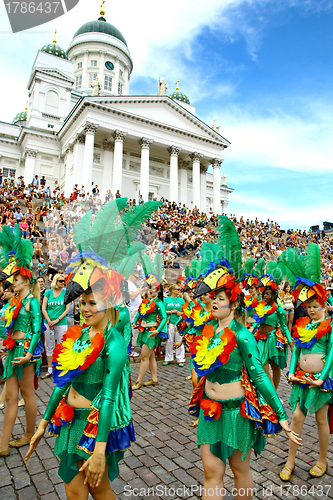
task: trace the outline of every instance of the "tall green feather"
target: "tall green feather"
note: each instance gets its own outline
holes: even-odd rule
[[[19,267],[23,267],[31,270],[31,263],[33,255],[33,245],[31,241],[21,237],[21,233],[18,223],[14,227],[14,249],[16,253],[15,258],[17,263]]]
[[[255,262],[253,258],[248,258],[244,263],[244,269],[245,273],[252,274],[253,274],[254,265],[254,261]]]
[[[160,282],[162,282],[164,275],[164,270],[163,265],[162,258],[160,253],[156,253],[154,259],[154,265],[155,273],[158,277]]]
[[[238,281],[242,278],[242,250],[240,241],[239,236],[233,223],[228,217],[224,216],[219,216],[218,231],[219,232],[218,243],[221,253],[225,259],[227,259],[233,270],[235,274]]]
[[[137,206],[132,210],[130,210],[124,213],[109,241],[109,246],[107,252],[108,256],[107,261],[112,263],[120,260],[125,257],[129,250],[129,244],[134,241],[142,228],[142,223],[146,221],[151,215],[161,204],[161,202],[151,201]],[[103,253],[101,257],[105,258]]]
[[[149,274],[147,273],[151,273],[155,274],[155,270],[152,262],[148,254],[144,253],[142,256],[142,264],[145,275]]]
[[[320,255],[320,251],[319,246],[313,243],[309,243],[306,249],[304,261],[306,275],[304,277],[311,281],[320,283],[321,273]]]
[[[253,270],[253,274],[259,278],[264,274],[266,264],[264,259],[263,258],[259,258]]]
[[[141,261],[143,252],[147,249],[143,243],[136,241],[131,246],[131,254],[124,258],[117,266],[117,271],[127,279],[129,278],[138,262]]]
[[[14,235],[10,228],[6,225],[4,225],[1,232],[0,233],[0,264],[3,268],[7,266],[8,264],[8,258],[7,256],[9,252],[14,250]]]
[[[73,229],[73,241],[78,248],[80,244],[81,246],[82,252],[88,252],[90,244],[89,239],[90,235],[91,219],[92,211],[90,210],[76,223]]]

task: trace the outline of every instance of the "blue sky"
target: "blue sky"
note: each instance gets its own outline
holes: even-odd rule
[[[144,4],[129,0],[125,11],[122,4],[106,0],[106,19],[120,29],[127,41],[134,63],[134,69],[130,83],[130,93],[135,94],[156,94],[158,77],[165,79],[171,93],[175,87],[174,81],[179,78],[181,91],[185,92],[196,107],[196,114],[210,125],[215,117],[223,135],[232,143],[225,153],[221,170],[227,174],[229,186],[235,189],[230,197],[229,212],[246,217],[275,220],[284,228],[306,228],[310,225],[333,219],[332,183],[333,157],[333,29],[333,0],[215,0],[205,1],[181,0],[167,4],[158,3],[154,0],[146,0]],[[58,29],[57,42],[66,50],[76,29],[86,21],[98,17],[100,1],[80,0],[79,5],[66,15],[45,25],[13,35],[2,4],[0,8],[1,27],[0,32],[2,77],[0,84],[1,106],[0,120],[11,121],[16,113],[24,108],[27,95],[26,85],[37,50],[45,43],[52,40],[54,29]]]

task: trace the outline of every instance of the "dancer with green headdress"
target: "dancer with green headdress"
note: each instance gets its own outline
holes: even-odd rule
[[[160,204],[152,201],[128,211],[127,198],[119,198],[103,206],[92,221],[91,210],[74,227],[74,240],[80,252],[70,263],[65,299],[65,304],[80,296],[82,314],[84,318],[84,325],[69,328],[60,344],[56,346],[53,357],[54,379],[56,385],[39,426],[31,441],[26,460],[30,457],[49,425],[49,433],[56,435],[54,453],[60,459],[59,474],[65,484],[66,495],[69,500],[77,499],[77,491],[83,498],[88,498],[89,492],[96,499],[110,500],[115,498],[109,483],[119,474],[118,463],[135,438],[130,406],[128,359],[124,338],[115,327],[119,318],[119,312],[113,307],[121,295],[123,276],[115,270],[139,258],[139,253],[146,247],[136,241],[142,224]]]
[[[300,442],[296,435],[290,431],[287,420],[287,416],[272,384],[266,374],[261,363],[255,339],[245,326],[245,313],[238,283],[243,273],[241,248],[238,235],[232,222],[226,217],[221,217],[219,223],[219,240],[218,245],[207,249],[211,262],[195,290],[195,299],[206,293],[214,293],[212,307],[215,323],[204,326],[202,333],[190,347],[192,358],[196,372],[201,378],[191,400],[190,409],[191,414],[199,414],[199,422],[196,442],[200,445],[205,475],[203,499],[223,499],[223,481],[227,459],[235,476],[236,499],[252,499],[253,481],[250,469],[250,455],[252,447],[259,454],[264,448],[266,435],[274,435],[283,428],[294,442]],[[208,491],[214,491],[213,497]]]
[[[8,254],[10,262],[0,275],[0,279],[12,282],[15,295],[11,300],[5,314],[6,320],[6,338],[3,343],[2,351],[6,356],[4,375],[6,379],[6,407],[2,433],[0,440],[0,457],[8,457],[10,453],[9,446],[19,448],[28,444],[35,430],[37,411],[37,405],[35,395],[35,379],[40,373],[42,361],[43,344],[41,340],[41,316],[39,300],[39,285],[31,272],[31,262],[33,255],[33,246],[30,241],[22,238],[20,228],[16,224],[13,234],[6,225],[0,235],[1,252],[6,252],[10,249]],[[10,437],[14,427],[18,408],[18,399],[19,389],[25,402],[26,426],[24,434],[17,439],[10,441]]]
[[[295,344],[290,363],[288,378],[292,386],[289,402],[293,412],[291,428],[301,435],[307,414],[315,414],[318,432],[319,450],[318,462],[308,471],[312,477],[320,478],[326,473],[328,465],[327,459],[330,431],[333,432],[333,337],[331,321],[327,313],[326,304],[328,293],[320,283],[321,276],[320,251],[317,245],[310,242],[303,257],[296,251],[281,256],[278,265],[286,278],[295,285],[293,293],[297,308],[301,304],[306,306],[308,315],[297,320],[293,328],[293,333]],[[280,472],[280,478],[284,481],[289,481],[294,470],[298,445],[290,441],[288,458],[286,464]]]
[[[158,384],[157,367],[155,349],[158,349],[163,338],[168,339],[167,324],[167,316],[165,306],[163,300],[163,288],[162,284],[163,274],[163,268],[160,254],[156,254],[155,258],[153,263],[147,254],[142,255],[142,263],[145,274],[145,280],[147,288],[147,292],[140,305],[132,325],[139,330],[137,341],[137,345],[141,347],[141,360],[139,372],[137,380],[132,387],[133,390],[137,390],[144,386],[153,386]],[[143,379],[149,367],[152,379],[143,383]]]

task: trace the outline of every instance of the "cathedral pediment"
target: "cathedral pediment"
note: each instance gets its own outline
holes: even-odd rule
[[[217,144],[227,148],[230,144],[229,141],[182,106],[182,105],[166,96],[90,96],[83,99],[74,112],[80,114],[80,107],[88,107],[102,109],[109,112],[151,124],[156,127],[163,128],[171,132],[175,131]],[[72,115],[71,120],[76,118]]]

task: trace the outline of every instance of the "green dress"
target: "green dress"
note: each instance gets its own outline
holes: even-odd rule
[[[282,348],[283,346],[277,347],[277,341],[276,330],[279,328],[288,341],[289,344],[292,340],[286,321],[286,316],[283,308],[278,304],[276,310],[271,314],[266,316],[262,323],[253,323],[254,332],[258,331],[261,324],[269,325],[274,327],[274,329],[265,335],[266,339],[258,339],[258,349],[260,354],[260,358],[263,366],[271,360],[282,369],[286,367],[288,359],[288,347]]]
[[[143,319],[147,324],[154,323],[159,323],[156,327],[151,328],[158,330],[159,334],[155,337],[149,337],[151,332],[149,327],[143,327],[139,326],[139,331],[137,339],[137,345],[141,347],[146,344],[150,350],[154,347],[158,347],[162,340],[162,338],[168,338],[167,327],[167,316],[165,308],[164,302],[157,297],[154,299],[150,299],[147,305],[147,309],[154,300],[155,304],[155,307],[153,311],[145,315],[144,317],[140,315],[140,306],[137,314],[134,319],[133,324],[140,323]]]
[[[235,450],[240,450],[242,454],[242,460],[245,460],[247,454],[252,447],[259,455],[264,448],[266,440],[262,432],[258,429],[255,421],[242,416],[240,410],[244,397],[218,401],[222,404],[221,418],[210,420],[205,419],[204,410],[200,408],[197,436],[197,445],[210,444],[210,451],[225,463]],[[227,363],[211,371],[207,376],[207,380],[221,384],[240,381],[242,377],[242,368],[244,367],[251,382],[259,394],[259,401],[263,403],[266,401],[274,410],[279,420],[284,420],[288,418],[284,409],[272,384],[265,372],[261,363],[256,342],[252,334],[241,324],[233,320],[229,327],[236,335],[236,346],[230,355]],[[214,325],[215,332],[218,325]],[[206,395],[209,400],[214,401]]]
[[[91,456],[96,441],[106,443],[106,462],[108,466],[108,474],[111,482],[118,475],[119,471],[118,462],[123,458],[124,452],[135,439],[129,396],[129,377],[127,367],[127,354],[124,340],[116,328],[108,325],[104,331],[105,343],[96,360],[70,382],[61,387],[57,385],[52,394],[43,417],[46,420],[50,422],[54,413],[62,399],[68,394],[71,386],[81,395],[91,401],[91,408],[74,408],[74,418],[69,425],[60,427],[60,434],[56,433],[52,422],[49,429],[57,436],[54,451],[54,455],[60,458],[59,475],[65,483],[69,483],[78,473],[78,460],[86,460]],[[99,414],[97,429],[97,434],[95,438],[84,435],[87,419],[92,409],[97,409]],[[83,345],[90,342],[89,333],[89,328],[84,328],[79,339]]]
[[[306,416],[309,411],[311,415],[316,412],[327,403],[333,405],[333,333],[332,330],[315,342],[312,346],[307,348],[295,345],[292,355],[290,364],[289,373],[295,374],[298,368],[301,354],[305,355],[310,354],[321,354],[325,363],[322,372],[313,373],[314,378],[323,380],[324,382],[321,387],[314,387],[310,388],[307,384],[302,384],[292,383],[292,387],[289,402],[293,412],[294,412],[298,403],[302,413]],[[311,374],[305,373],[306,377]],[[310,325],[314,323],[310,322]]]
[[[22,299],[22,305],[11,329],[13,334],[16,330],[25,332],[24,339],[16,340],[14,348],[9,350],[5,361],[4,378],[9,378],[15,374],[19,380],[22,380],[23,368],[27,366],[31,363],[35,363],[35,372],[38,377],[41,371],[42,361],[43,343],[41,339],[41,313],[39,301],[30,293]],[[32,354],[31,360],[23,365],[13,365],[12,362],[15,358],[25,356],[28,352]],[[29,311],[27,311],[26,307],[29,303]]]

